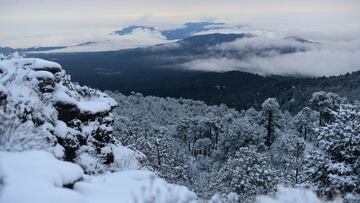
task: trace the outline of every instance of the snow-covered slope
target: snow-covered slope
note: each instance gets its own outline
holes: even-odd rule
[[[166,203],[182,203],[189,202],[197,197],[190,191],[186,187],[169,184],[157,177],[151,171],[131,170],[123,171],[96,176],[84,175],[83,171],[78,165],[68,162],[60,161],[47,152],[39,151],[29,151],[27,152],[0,152],[0,165],[5,184],[0,193],[0,203],[103,203],[117,203],[122,202],[126,203],[130,202],[143,203],[151,202]]]
[[[26,152],[0,152],[0,177],[5,184],[0,186],[0,203],[98,203],[183,203],[198,202],[194,193],[189,191],[186,187],[166,183],[163,179],[159,178],[149,171],[133,170],[122,171],[95,176],[84,175],[83,171],[78,165],[68,162],[60,161],[50,154],[43,151],[30,151]],[[295,189],[280,187],[275,196],[261,196],[256,199],[256,203],[324,203],[312,192],[301,189]],[[237,202],[235,197],[228,196],[224,198],[219,195],[215,195],[208,203],[232,203]],[[342,203],[341,199],[337,199],[330,203]]]

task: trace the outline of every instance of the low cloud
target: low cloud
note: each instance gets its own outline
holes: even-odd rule
[[[137,28],[139,29],[134,29],[131,33],[121,36],[113,34],[104,37],[89,39],[90,43],[80,46],[70,46],[66,48],[57,50],[46,51],[46,53],[57,52],[88,52],[105,51],[109,51],[132,48],[143,47],[159,44],[165,43],[169,42],[160,32],[147,29]]]
[[[286,38],[279,38],[271,36],[258,36],[256,37],[244,38],[236,40],[232,42],[227,43],[223,43],[211,48],[212,49],[216,50],[229,51],[243,51],[268,49],[272,49],[288,47],[292,47],[301,49],[305,49],[311,47],[309,43],[303,43],[296,40],[296,39],[301,40],[301,38],[292,37]]]
[[[238,52],[240,56],[246,54],[248,55],[239,58],[230,56],[226,57],[211,57],[193,60],[181,65],[186,69],[206,71],[223,72],[233,70],[242,71],[264,75],[269,75],[273,74],[280,75],[326,76],[337,75],[360,70],[360,39],[356,39],[343,41],[326,42],[318,43],[302,43],[297,41],[293,38],[289,39],[262,36],[258,37],[241,39],[230,43],[224,43],[209,49],[225,52],[232,51]],[[280,53],[275,50],[288,47],[300,49],[301,50],[293,53]],[[265,50],[267,54],[258,54]]]
[[[221,58],[216,58],[200,59],[196,59],[181,65],[183,67],[192,70],[206,71],[213,72],[223,72],[235,70],[243,70],[247,68],[249,64],[247,62],[234,59],[224,58],[225,57]]]

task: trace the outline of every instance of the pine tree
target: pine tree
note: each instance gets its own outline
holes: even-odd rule
[[[330,114],[333,119],[332,123],[315,129],[318,136],[319,147],[322,152],[308,154],[308,171],[309,177],[316,185],[321,193],[330,198],[334,192],[339,191],[342,193],[349,193],[347,192],[358,194],[360,193],[360,116],[360,107],[358,106],[346,104],[339,105],[338,111],[331,111]]]
[[[316,92],[312,94],[312,98],[310,99],[310,103],[313,108],[318,111],[319,111],[320,116],[319,117],[319,126],[323,126],[330,122],[331,117],[329,109],[333,111],[336,111],[339,107],[340,103],[342,103],[343,99],[336,94],[329,92],[329,93],[322,91],[318,92]]]
[[[220,171],[215,171],[214,181],[215,185],[212,187],[216,187],[222,191],[229,192],[234,191],[240,196],[242,200],[261,194],[266,194],[276,189],[276,185],[282,180],[278,177],[282,176],[281,172],[272,166],[266,153],[258,153],[255,146],[250,146],[248,147],[244,147],[239,150],[234,157],[231,157],[221,169]]]
[[[313,130],[317,125],[318,118],[316,112],[308,107],[305,107],[295,116],[293,120],[293,124],[295,125],[296,130],[299,134],[304,140],[312,140],[314,139],[313,134],[314,134]]]
[[[267,133],[265,141],[265,145],[269,147],[271,146],[274,141],[276,137],[276,129],[280,127],[280,123],[279,123],[281,111],[280,112],[280,107],[278,103],[275,98],[270,98],[266,100],[265,100],[262,105],[262,110],[263,122],[267,131]]]

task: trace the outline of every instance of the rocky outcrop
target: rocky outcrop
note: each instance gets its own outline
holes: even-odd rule
[[[113,117],[110,111],[118,104],[104,92],[71,82],[70,76],[66,74],[59,64],[41,59],[29,58],[20,58],[0,61],[0,121],[0,150],[19,151],[30,149],[43,149],[51,152],[58,158],[69,161],[78,162],[89,173],[97,173],[115,166],[117,159],[114,149],[122,147],[112,135],[112,129]]]

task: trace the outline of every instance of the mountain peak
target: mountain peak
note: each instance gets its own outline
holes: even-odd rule
[[[136,29],[146,29],[151,31],[155,31],[156,29],[155,27],[149,26],[134,25],[130,25],[132,26],[125,27],[120,30],[114,31],[114,34],[122,36],[129,34],[135,30]]]

